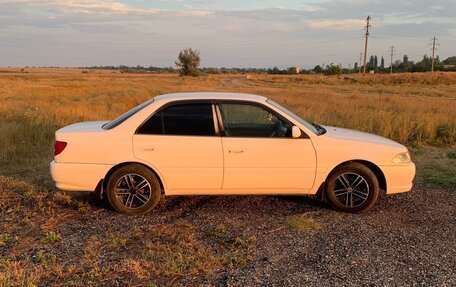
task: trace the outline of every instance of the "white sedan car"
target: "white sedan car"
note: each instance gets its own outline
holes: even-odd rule
[[[363,132],[308,123],[283,107],[263,96],[231,93],[178,93],[158,96],[132,109],[114,120],[77,123],[64,127],[56,132],[55,157],[51,164],[51,174],[58,188],[65,190],[106,192],[108,200],[114,209],[125,214],[142,214],[154,208],[162,195],[225,195],[242,194],[321,195],[336,209],[349,212],[360,212],[369,209],[375,202],[381,189],[390,194],[410,191],[415,173],[415,166],[406,147],[389,139]]]

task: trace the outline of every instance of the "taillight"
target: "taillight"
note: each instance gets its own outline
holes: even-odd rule
[[[54,154],[55,156],[60,154],[65,148],[67,145],[67,143],[65,142],[60,141],[56,141],[54,147]]]

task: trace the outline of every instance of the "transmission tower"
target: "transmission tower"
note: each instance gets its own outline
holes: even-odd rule
[[[432,61],[431,72],[434,72],[435,62],[435,52],[437,49],[436,45],[437,46],[439,46],[438,39],[435,37],[434,36],[431,40],[431,43],[428,45],[432,45],[431,52],[432,50]]]
[[[364,66],[363,75],[367,74],[366,73],[366,69],[367,53],[368,42],[369,30],[370,26],[371,28],[370,22],[371,18],[369,15],[366,19],[366,24],[365,29],[366,31],[365,36],[365,40],[364,57]]]

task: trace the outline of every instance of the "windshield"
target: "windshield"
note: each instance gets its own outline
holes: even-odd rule
[[[153,102],[153,99],[150,100],[145,102],[137,106],[130,110],[113,120],[103,125],[102,128],[108,130],[113,128],[119,125],[132,116]]]
[[[316,126],[302,119],[293,113],[282,106],[273,101],[269,99],[267,99],[267,102],[279,109],[286,114],[303,125],[312,132],[317,135],[321,135],[322,133]]]

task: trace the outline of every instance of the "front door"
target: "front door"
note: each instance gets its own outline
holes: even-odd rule
[[[222,141],[223,145],[224,167],[224,176],[222,189],[226,192],[230,190],[247,190],[251,193],[286,193],[295,192],[299,193],[308,191],[313,185],[315,177],[316,161],[315,151],[310,139],[306,138],[292,138],[291,134],[292,124],[287,120],[261,104],[256,104],[245,102],[225,102],[221,101],[218,105],[223,131]]]
[[[177,193],[176,190],[185,190],[186,195],[193,192],[202,193],[206,190],[221,190],[223,170],[222,145],[220,136],[216,134],[213,113],[213,107],[211,102],[200,102],[198,103],[182,103],[169,106],[157,112],[141,126],[133,137],[134,154],[138,158],[147,162],[162,174],[168,194]]]

